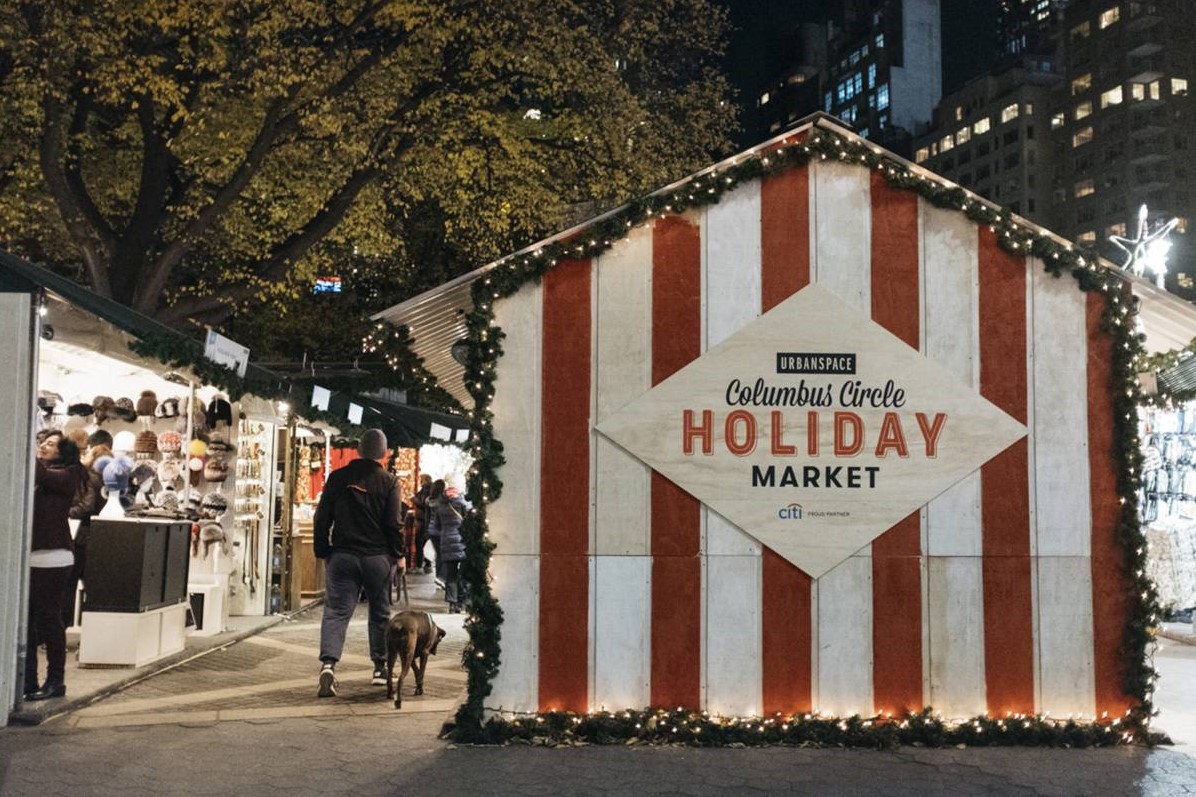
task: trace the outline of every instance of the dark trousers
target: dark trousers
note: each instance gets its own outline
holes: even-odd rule
[[[46,684],[64,684],[66,654],[66,640],[62,614],[66,587],[72,571],[72,566],[56,568],[30,568],[30,595],[24,687],[26,692],[36,691],[39,687],[38,678],[38,644],[46,645],[48,667]]]
[[[450,561],[444,563],[444,577],[446,601],[451,604],[461,603],[460,576],[461,561]]]
[[[74,549],[75,563],[70,574],[64,594],[63,622],[65,627],[71,627],[74,621],[78,586],[82,579],[86,558],[86,545],[80,545],[77,539]]]
[[[416,567],[423,567],[425,563],[424,554],[424,547],[428,537],[426,523],[421,523],[417,522],[415,527],[416,531],[415,536],[415,559],[414,563]]]
[[[334,663],[341,659],[347,627],[354,613],[360,593],[364,590],[369,604],[368,636],[371,659],[376,663],[386,661],[385,633],[390,617],[390,574],[395,558],[386,554],[367,556],[335,551],[326,560],[324,611],[321,626],[320,661]]]

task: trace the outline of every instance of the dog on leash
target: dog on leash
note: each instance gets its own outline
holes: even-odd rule
[[[386,630],[387,664],[386,668],[387,684],[387,699],[393,698],[395,708],[401,708],[402,703],[401,694],[404,679],[410,669],[415,669],[415,695],[423,695],[423,682],[428,656],[436,654],[438,645],[447,632],[437,626],[429,613],[417,611],[403,611],[392,616]],[[396,659],[400,660],[401,669],[396,686],[394,671]]]

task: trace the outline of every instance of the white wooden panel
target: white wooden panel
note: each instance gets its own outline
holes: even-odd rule
[[[818,668],[816,676],[818,684],[818,710],[823,713],[846,716],[858,713],[869,715],[873,710],[873,629],[872,560],[870,556],[853,556],[818,579]]]
[[[1035,464],[1036,460],[1035,407],[1032,397],[1027,402],[1028,483],[1029,513],[1029,548],[1031,559],[1031,579],[1032,631],[1034,640],[1038,640],[1040,633],[1040,615],[1038,611],[1038,557],[1036,528],[1037,524],[1037,489]],[[1030,391],[1034,388],[1032,377],[1035,371],[1033,293],[1034,289],[1033,273],[1042,270],[1042,263],[1039,259],[1027,258],[1028,271],[1025,290],[1027,329],[1026,349]],[[1032,647],[1033,652],[1034,692],[1034,704],[1036,712],[1042,710],[1041,660],[1041,647],[1036,642]]]
[[[1032,275],[1033,342],[1034,346],[1032,402],[1033,406],[1034,463],[1037,551],[1040,556],[1089,556],[1091,541],[1091,522],[1087,428],[1087,373],[1085,296],[1067,276],[1057,279],[1036,268]]]
[[[594,351],[595,421],[599,421],[651,388],[651,309],[652,231],[648,226],[634,230],[627,242],[615,246],[597,260],[596,331]],[[595,554],[644,555],[650,551],[649,493],[650,472],[647,466],[601,435],[595,435]]]
[[[1037,591],[1039,622],[1038,641],[1040,665],[1041,699],[1040,710],[1056,718],[1074,714],[1093,715],[1095,704],[1091,563],[1090,557],[1043,556],[1038,559],[1038,587]]]
[[[929,557],[927,571],[929,615],[929,656],[930,680],[929,703],[949,718],[969,718],[983,713],[986,709],[986,691],[983,636],[984,624],[982,559],[978,557]]]
[[[592,703],[596,709],[615,710],[648,706],[650,701],[651,649],[651,556],[599,556],[595,558],[594,690]]]
[[[541,285],[528,283],[514,295],[495,303],[495,323],[507,334],[503,346],[504,352],[499,361],[492,404],[495,436],[503,442],[506,464],[497,471],[503,482],[503,496],[488,509],[491,537],[502,554],[534,554],[539,552],[540,511],[539,506],[540,466],[541,355],[543,289]]]
[[[871,309],[871,239],[870,170],[829,161],[816,161],[811,168],[814,204],[813,213],[816,219],[812,272],[815,280],[837,294],[848,304],[870,315]]]
[[[750,181],[723,197],[719,204],[709,207],[704,218],[704,268],[703,295],[705,330],[703,350],[716,346],[758,316],[761,310],[761,215],[760,182]],[[706,523],[704,551],[712,555],[760,555],[762,551],[760,544],[721,516],[703,507]]]
[[[487,709],[500,709],[506,712],[534,712],[538,710],[539,582],[539,556],[505,555],[496,553],[491,560],[492,590],[504,612],[501,646],[501,666],[493,681],[492,693],[486,700]]]
[[[976,225],[959,212],[937,208],[919,198],[922,233],[922,298],[924,325],[923,350],[927,357],[945,368],[965,384],[979,389],[978,238]],[[981,552],[981,513],[980,474],[976,472],[959,481],[927,505],[927,554],[933,556],[979,556]]]
[[[732,716],[759,715],[762,704],[762,630],[761,622],[762,560],[760,556],[713,556],[708,558],[707,599],[707,634],[704,649],[707,686],[707,706],[710,711]]]
[[[24,646],[25,636],[23,622],[26,612],[22,601],[27,592],[26,554],[30,545],[33,482],[32,429],[34,406],[33,362],[37,359],[37,339],[33,333],[32,295],[25,293],[0,293],[0,371],[5,377],[0,387],[0,448],[5,454],[0,460],[0,517],[4,518],[4,531],[0,535],[0,681],[0,727],[6,725],[22,675],[17,669],[20,648]]]

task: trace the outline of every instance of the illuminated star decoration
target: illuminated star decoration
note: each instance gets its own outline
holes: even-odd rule
[[[1139,210],[1137,236],[1133,239],[1113,235],[1109,237],[1110,242],[1126,253],[1127,258],[1122,267],[1136,276],[1142,276],[1148,271],[1154,275],[1157,287],[1163,290],[1167,266],[1167,255],[1171,247],[1168,236],[1178,225],[1178,219],[1174,218],[1156,228],[1153,232],[1149,231],[1148,214],[1147,206],[1143,204]]]

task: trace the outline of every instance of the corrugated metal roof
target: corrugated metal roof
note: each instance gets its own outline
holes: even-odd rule
[[[529,254],[546,245],[572,236],[624,209],[623,205],[501,258],[376,314],[372,318],[410,327],[413,349],[442,386],[466,407],[472,407],[473,401],[463,383],[464,368],[450,356],[451,345],[466,335],[465,315],[471,308],[471,287],[473,282],[509,259]],[[1146,335],[1146,348],[1151,352],[1162,352],[1185,346],[1196,336],[1196,307],[1140,277],[1134,277],[1107,260],[1101,259],[1099,265],[1130,284],[1141,305],[1138,317]],[[823,128],[880,152],[882,148],[858,136],[833,117],[819,113],[800,121],[776,137],[710,166],[653,192],[649,196],[667,192],[689,181],[748,157],[810,128]],[[886,156],[918,174],[946,187],[963,188],[937,174],[886,151]],[[1018,224],[1070,247],[1073,243],[1016,214]],[[971,201],[1001,209],[997,205],[965,189]]]

